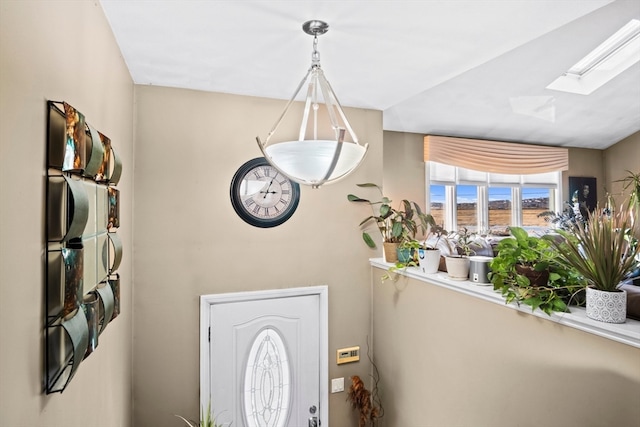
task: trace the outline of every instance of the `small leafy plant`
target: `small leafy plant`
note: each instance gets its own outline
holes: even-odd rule
[[[475,237],[475,233],[470,231],[465,227],[461,227],[458,231],[447,236],[447,242],[451,250],[451,255],[456,255],[468,257],[475,253],[473,248],[473,244]]]
[[[519,227],[511,227],[510,231],[513,237],[502,240],[498,245],[498,255],[489,263],[491,270],[489,277],[496,291],[500,291],[507,303],[515,302],[531,306],[533,311],[537,308],[550,315],[553,311],[564,312],[568,311],[567,305],[572,299],[577,302],[576,294],[584,288],[584,282],[575,269],[565,267],[559,264],[556,259],[557,254],[552,247],[550,240],[528,235],[526,231]],[[536,273],[548,273],[548,279],[541,286],[531,282],[531,277],[519,272],[518,266],[527,267]]]

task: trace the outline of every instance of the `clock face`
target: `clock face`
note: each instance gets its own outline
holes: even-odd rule
[[[279,171],[269,164],[265,158],[261,157],[250,160],[241,166],[235,174],[231,182],[230,193],[231,202],[237,214],[246,222],[257,227],[267,228],[277,226],[285,222],[291,217],[297,208],[300,196],[299,184],[293,182],[283,175]]]

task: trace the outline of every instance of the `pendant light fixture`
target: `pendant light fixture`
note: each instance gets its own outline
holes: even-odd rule
[[[268,162],[291,180],[317,188],[324,184],[334,182],[346,176],[357,168],[367,152],[368,144],[360,144],[334,92],[320,67],[320,55],[317,49],[318,36],[326,33],[329,28],[327,23],[317,20],[312,20],[304,23],[302,27],[304,32],[313,36],[313,46],[311,66],[286,105],[284,110],[264,141],[257,137],[258,144]],[[274,135],[294,104],[295,100],[303,87],[307,88],[297,141],[290,137],[277,141]]]

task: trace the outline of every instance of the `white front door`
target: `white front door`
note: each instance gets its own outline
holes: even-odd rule
[[[205,408],[210,400],[218,422],[227,423],[231,421],[233,427],[306,427],[313,418],[324,420],[323,427],[328,426],[327,409],[327,287],[314,287],[203,296],[201,300],[201,334],[207,337],[201,357],[201,400]]]

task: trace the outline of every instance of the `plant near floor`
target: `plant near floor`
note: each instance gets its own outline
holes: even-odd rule
[[[575,269],[562,267],[556,260],[557,254],[554,250],[549,240],[534,236],[529,236],[525,230],[519,227],[510,227],[512,237],[504,239],[497,245],[498,253],[490,263],[489,279],[493,284],[495,290],[501,292],[507,303],[525,304],[531,306],[532,310],[539,309],[550,315],[553,311],[564,312],[568,311],[567,304],[572,301],[577,302],[576,296],[585,286],[584,280],[580,276]],[[531,276],[523,274],[519,266],[529,268],[534,273],[544,273],[545,279],[542,284],[532,283]]]
[[[367,357],[373,369],[372,375],[373,385],[371,392],[368,390],[359,376],[351,376],[352,383],[347,394],[347,401],[351,403],[353,409],[359,412],[358,427],[374,427],[378,425],[378,421],[384,416],[384,409],[378,393],[379,375],[377,366],[372,359],[370,354],[369,339],[367,336]]]
[[[211,404],[209,401],[206,411],[202,407],[200,417],[200,422],[192,420],[188,420],[180,415],[174,415],[181,419],[190,427],[228,427],[232,423],[218,424],[212,412],[211,408]]]
[[[380,406],[375,403],[372,397],[372,394],[365,386],[359,376],[352,376],[351,379],[352,383],[349,389],[347,400],[351,403],[353,408],[359,412],[358,425],[359,427],[376,426],[378,420],[381,416],[381,411]]]

